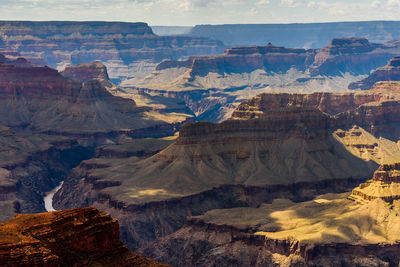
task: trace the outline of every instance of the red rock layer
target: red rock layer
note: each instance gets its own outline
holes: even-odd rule
[[[0,265],[15,266],[84,266],[90,265],[111,266],[163,266],[128,250],[119,239],[119,223],[108,215],[93,208],[87,208],[66,210],[49,213],[17,215],[11,220],[1,224],[0,235]]]

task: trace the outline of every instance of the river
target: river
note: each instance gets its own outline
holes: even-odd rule
[[[61,182],[60,185],[48,192],[46,194],[43,200],[44,200],[45,207],[46,211],[50,212],[55,210],[52,204],[53,202],[53,198],[55,194],[62,186],[63,182]]]

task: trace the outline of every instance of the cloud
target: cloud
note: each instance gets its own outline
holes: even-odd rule
[[[281,0],[281,5],[286,6],[292,8],[294,8],[299,6],[303,3],[302,2],[301,0]]]
[[[260,0],[255,4],[259,6],[268,5],[270,4],[270,1],[268,0]]]
[[[373,2],[372,0],[371,7],[374,8],[380,8],[382,4],[380,0],[374,0]]]
[[[387,5],[390,7],[400,7],[400,0],[388,0]]]

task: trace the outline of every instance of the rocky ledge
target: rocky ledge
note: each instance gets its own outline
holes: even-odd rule
[[[364,183],[360,184],[360,186],[354,189],[351,196],[349,196],[349,199],[362,202],[368,202],[377,199],[381,199],[387,202],[393,203],[393,201],[400,199],[400,162],[395,164],[382,165],[374,174],[372,179]]]
[[[400,57],[395,57],[390,60],[386,66],[379,68],[366,78],[358,82],[352,83],[350,84],[348,88],[351,89],[355,89],[368,90],[372,88],[377,82],[386,81],[400,81]]]
[[[149,259],[140,256],[126,248],[119,239],[119,228],[117,220],[113,219],[108,215],[93,208],[87,208],[66,210],[48,213],[16,215],[12,220],[2,223],[0,229],[0,265],[5,266],[100,266],[164,266]]]

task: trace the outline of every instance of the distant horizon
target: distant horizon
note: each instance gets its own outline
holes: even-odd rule
[[[108,20],[6,20],[0,19],[0,22],[36,22],[40,23],[53,22],[86,22],[88,23],[93,22],[116,23],[144,23],[151,27],[186,27],[205,26],[210,25],[214,26],[233,25],[282,25],[305,24],[322,24],[345,23],[357,23],[378,22],[400,22],[400,19],[396,20],[359,20],[337,21],[303,22],[299,22],[277,23],[232,23],[214,24],[206,23],[191,25],[169,25],[155,24],[151,24],[145,21],[130,21]]]
[[[238,24],[281,24],[304,23],[316,23],[370,21],[393,21],[399,19],[400,5],[400,0],[354,0],[350,1],[340,0],[234,0],[227,1],[221,0],[117,0],[111,1],[99,0],[3,0],[0,3],[0,19],[12,21],[117,21],[125,22],[146,21],[149,25],[160,26],[182,26]]]

